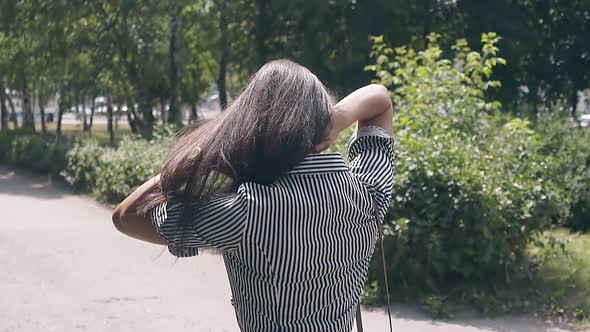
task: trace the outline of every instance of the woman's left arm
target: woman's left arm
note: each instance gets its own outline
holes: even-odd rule
[[[149,219],[145,216],[137,213],[137,206],[140,199],[147,193],[157,186],[160,180],[160,174],[147,181],[139,187],[119,204],[113,212],[112,218],[114,226],[122,233],[136,239],[156,244],[165,245],[169,244],[157,232]]]

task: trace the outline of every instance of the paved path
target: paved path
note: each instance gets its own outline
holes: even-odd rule
[[[70,331],[149,332],[175,331],[238,331],[232,308],[229,302],[230,294],[221,257],[204,254],[196,258],[176,260],[160,247],[129,239],[115,231],[110,222],[110,210],[85,197],[70,194],[68,189],[45,178],[31,176],[0,166],[0,319],[0,332]],[[533,318],[512,316],[493,319],[469,318],[448,322],[433,322],[414,309],[395,306],[395,331],[471,332],[482,331],[565,331],[548,327]],[[382,310],[377,310],[364,313],[366,332],[387,331],[387,320]]]

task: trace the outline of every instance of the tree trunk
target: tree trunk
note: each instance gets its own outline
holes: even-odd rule
[[[571,115],[574,121],[579,122],[576,116],[576,113],[578,101],[578,91],[574,89],[573,96],[572,94],[571,109]]]
[[[533,112],[532,116],[535,123],[536,123],[538,119],[539,105],[538,86],[534,85],[531,89],[531,87],[529,87],[530,100],[532,104],[532,112]]]
[[[195,101],[191,106],[191,111],[190,122],[193,123],[198,121],[197,105]]]
[[[83,97],[81,101],[82,109],[83,127],[83,131],[86,132],[88,131],[88,121],[86,111],[86,105],[87,97]]]
[[[137,100],[138,104],[139,112],[142,116],[142,118],[138,118],[135,113],[135,119],[133,119],[136,128],[144,138],[151,139],[153,131],[154,118],[148,93],[140,74],[144,68],[138,68],[128,60],[126,45],[120,43],[119,48],[120,57],[124,63],[124,67],[128,75],[131,84],[136,91],[138,96]],[[127,28],[127,15],[125,14],[122,19],[123,26]]]
[[[39,109],[40,113],[41,121],[42,132],[45,133],[47,132],[45,114],[44,102],[45,103],[43,96],[41,92],[38,92],[38,99]]]
[[[127,114],[127,118],[129,126],[133,134],[138,134],[138,130],[135,121],[132,116],[131,112],[128,112]]]
[[[118,126],[121,115],[122,110],[122,106],[120,105],[117,106],[117,110],[114,114],[114,129],[116,133],[118,130]]]
[[[58,109],[57,115],[56,132],[57,136],[61,136],[61,127],[62,123],[63,113],[65,106],[65,95],[63,89],[61,86],[59,94]]]
[[[266,60],[266,47],[265,49],[266,32],[268,28],[267,23],[266,0],[256,0],[256,4],[258,11],[256,19],[255,35],[256,53],[256,62],[259,68],[265,64]]]
[[[109,134],[109,143],[112,147],[113,146],[115,141],[113,126],[113,111],[111,103],[109,102],[107,106],[107,116],[108,118],[107,127]]]
[[[428,0],[422,0],[424,1],[423,6],[423,11],[422,11],[424,16],[423,27],[423,37],[424,43],[426,46],[427,42],[427,38],[431,31],[431,27],[433,11],[434,11],[432,7],[436,5],[436,1]],[[434,2],[434,4],[431,3]]]
[[[512,102],[512,115],[515,117],[519,116],[518,115],[518,103],[516,100]]]
[[[29,128],[35,131],[35,124],[33,110],[32,112],[31,98],[27,82],[26,77],[23,77],[22,96],[22,107],[23,117],[22,128]]]
[[[164,97],[161,97],[160,100],[160,110],[161,114],[160,115],[162,123],[162,124],[166,124],[166,119],[167,121],[166,114],[166,108],[165,101]]]
[[[170,123],[181,125],[182,123],[182,118],[180,112],[180,108],[177,104],[178,92],[178,77],[177,54],[177,33],[179,25],[178,18],[179,7],[178,4],[178,0],[171,0],[171,32],[169,49],[170,81],[170,91],[169,110],[168,119]]]
[[[134,107],[129,98],[127,98],[128,109],[127,112],[127,118],[129,126],[133,134],[139,134],[138,130],[136,120],[137,122],[137,116],[135,112]]]
[[[12,119],[13,125],[13,129],[15,129],[15,131],[18,127],[18,122],[17,118],[14,104],[10,95],[6,94],[5,95],[6,99],[7,99],[11,110],[10,117]]]
[[[140,132],[143,138],[150,139],[152,138],[154,120],[155,120],[152,112],[152,108],[148,100],[146,92],[142,84],[139,95],[138,104],[139,110],[142,116],[141,118],[135,117],[135,121],[136,125]]]
[[[221,33],[221,55],[219,65],[219,71],[218,75],[217,84],[219,92],[219,100],[222,111],[227,105],[226,79],[227,61],[229,55],[228,42],[228,25],[227,21],[226,0],[219,0],[219,10],[220,16],[219,25]]]
[[[93,122],[95,111],[95,102],[96,96],[93,95],[91,98],[91,111],[89,123],[88,127],[88,131],[91,132],[93,124]]]
[[[8,128],[8,114],[5,101],[5,91],[3,85],[0,84],[0,130],[4,131],[9,129]]]

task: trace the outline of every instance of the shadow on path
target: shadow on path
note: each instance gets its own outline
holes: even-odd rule
[[[64,183],[49,176],[44,176],[31,173],[26,171],[18,170],[5,165],[0,165],[0,195],[23,196],[27,196],[42,199],[58,199],[70,194],[71,191]]]
[[[486,317],[474,310],[464,309],[457,312],[454,319],[450,320],[431,320],[417,305],[397,304],[392,305],[393,324],[394,330],[413,331],[431,331],[492,332],[568,332],[573,330],[532,314],[505,315],[492,317]],[[363,322],[367,331],[388,331],[387,313],[386,309],[365,307],[363,310]]]

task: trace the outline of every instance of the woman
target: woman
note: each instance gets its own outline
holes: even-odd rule
[[[386,89],[378,85],[370,85],[357,90],[336,104],[318,78],[305,68],[288,60],[267,62],[251,79],[240,95],[217,119],[182,136],[170,153],[160,174],[137,189],[115,209],[113,221],[117,229],[134,238],[166,246],[173,255],[183,257],[196,255],[199,248],[216,248],[222,251],[230,283],[238,323],[242,331],[350,331],[376,241],[378,229],[374,214],[373,201],[377,204],[379,212],[383,217],[391,198],[393,174],[392,105]],[[358,129],[349,142],[349,166],[345,164],[339,153],[319,153],[334,143],[339,133],[357,121]]]

